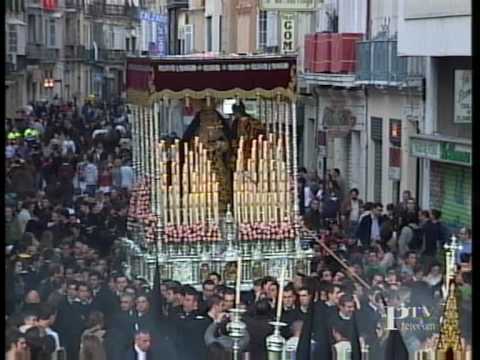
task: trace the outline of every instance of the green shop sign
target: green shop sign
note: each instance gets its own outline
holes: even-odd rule
[[[465,146],[460,145],[452,143],[441,143],[441,160],[447,161],[455,163],[459,163],[463,165],[471,165],[471,149]]]
[[[414,138],[410,138],[410,152],[412,156],[456,164],[467,166],[471,166],[472,160],[471,147],[468,145],[459,144],[455,143],[428,139]]]

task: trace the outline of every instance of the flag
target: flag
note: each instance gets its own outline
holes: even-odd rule
[[[312,353],[311,345],[312,341],[313,325],[313,321],[315,313],[315,303],[311,300],[308,311],[303,324],[301,333],[297,347],[296,355],[295,360],[313,360],[311,355]]]

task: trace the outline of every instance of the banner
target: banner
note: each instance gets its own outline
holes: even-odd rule
[[[472,70],[455,70],[454,75],[454,123],[471,123],[472,121],[471,117],[472,111]]]

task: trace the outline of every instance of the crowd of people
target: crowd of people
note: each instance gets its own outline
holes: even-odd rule
[[[246,335],[238,342],[243,356],[251,360],[267,360],[266,338],[274,332],[270,323],[273,319],[280,291],[278,280],[270,276],[255,280],[251,291],[242,292],[239,305],[235,303],[235,290],[224,283],[221,274],[211,273],[199,289],[164,278],[158,288],[141,278],[127,276],[124,265],[125,257],[118,239],[127,234],[127,218],[129,199],[136,180],[132,163],[131,137],[128,108],[121,102],[109,105],[88,103],[78,108],[74,103],[32,103],[15,118],[7,120],[5,215],[6,269],[6,354],[8,359],[60,359],[63,354],[69,360],[232,359],[233,340],[228,336],[229,310],[235,307],[245,307]],[[371,359],[381,359],[386,333],[384,329],[384,304],[424,309],[422,315],[400,318],[400,324],[408,349],[413,352],[433,345],[439,330],[439,320],[444,289],[442,246],[449,241],[449,229],[441,222],[441,211],[421,211],[409,192],[405,192],[401,201],[397,206],[363,202],[357,189],[347,190],[338,169],[332,171],[324,185],[302,168],[299,177],[300,203],[305,225],[320,236],[312,245],[314,253],[310,274],[299,273],[283,288],[282,335],[287,339],[287,349],[294,353],[306,342],[315,359],[340,358],[360,359],[360,350],[369,345]],[[463,228],[458,234],[462,248],[458,255],[458,263],[468,270],[458,272],[457,280],[461,294],[460,308],[462,336],[466,344],[471,344],[471,273],[465,265],[471,262],[471,231]],[[351,271],[369,284],[368,290],[351,276]],[[335,257],[343,259],[350,268],[344,268]]]

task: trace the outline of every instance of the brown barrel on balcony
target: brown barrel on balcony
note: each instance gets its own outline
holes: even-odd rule
[[[360,33],[338,33],[334,34],[331,34],[331,67],[330,69],[332,73],[351,73],[355,72],[356,56],[356,43],[362,40],[364,34]]]
[[[317,33],[315,41],[315,57],[313,67],[313,71],[316,73],[327,73],[331,72],[331,61],[332,39],[333,34],[329,33]]]

